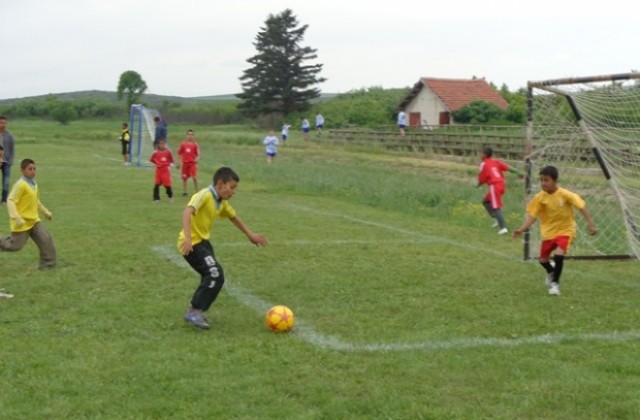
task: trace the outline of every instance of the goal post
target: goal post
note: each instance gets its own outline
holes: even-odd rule
[[[132,104],[130,111],[130,138],[129,161],[138,166],[145,166],[150,165],[149,159],[153,151],[153,145],[155,133],[155,127],[154,118],[161,116],[157,110],[146,107],[140,104]]]
[[[527,171],[526,194],[527,200],[538,191],[536,182],[539,170],[546,165],[556,166],[560,172],[559,183],[583,197],[598,229],[598,235],[589,237],[585,220],[577,215],[577,239],[572,243],[571,254],[573,258],[597,259],[640,258],[640,73],[629,73],[527,82],[527,127],[525,155],[525,166]],[[524,259],[536,258],[540,243],[539,229],[533,228],[524,235]]]

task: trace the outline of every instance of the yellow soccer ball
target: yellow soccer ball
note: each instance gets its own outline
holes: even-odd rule
[[[292,330],[294,326],[295,322],[294,314],[287,306],[281,305],[276,305],[267,312],[265,316],[265,323],[267,327],[272,331],[277,332],[288,332]]]

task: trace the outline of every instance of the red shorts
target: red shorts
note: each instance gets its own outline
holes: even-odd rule
[[[495,184],[489,184],[487,193],[484,198],[484,201],[490,203],[493,209],[501,209],[503,206],[502,197],[505,192],[505,183],[499,183]]]
[[[182,180],[186,180],[189,178],[193,178],[195,179],[197,175],[197,163],[195,162],[190,162],[186,163],[183,163],[181,169],[181,176]]]
[[[156,168],[155,179],[155,185],[162,185],[166,187],[170,187],[172,184],[170,168],[168,167],[164,167],[160,168]]]
[[[552,251],[558,247],[562,249],[566,252],[568,251],[571,241],[570,236],[559,236],[549,240],[544,240],[541,244],[540,254],[540,258],[544,260],[548,259],[550,256]]]

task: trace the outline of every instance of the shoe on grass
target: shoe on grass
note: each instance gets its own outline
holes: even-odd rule
[[[560,295],[560,292],[558,283],[554,282],[551,282],[548,293],[551,295],[557,296]]]
[[[508,229],[507,228],[503,228],[498,231],[498,232],[499,235],[503,235],[508,233]]]
[[[209,329],[210,327],[203,315],[201,311],[190,309],[184,314],[184,320],[188,323],[198,328],[203,329]]]

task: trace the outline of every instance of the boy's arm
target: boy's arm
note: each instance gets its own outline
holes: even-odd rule
[[[39,210],[48,220],[52,220],[52,214],[39,200],[38,202],[38,206]]]
[[[257,246],[264,246],[268,244],[267,238],[262,235],[253,233],[243,222],[237,215],[236,217],[230,218],[230,221],[249,238],[250,241]]]
[[[195,207],[189,206],[185,208],[182,214],[182,225],[185,237],[183,242],[180,247],[181,255],[186,255],[190,253],[193,249],[191,241],[191,217],[195,212]]]
[[[25,224],[25,222],[18,212],[15,202],[10,196],[7,201],[7,208],[10,218],[15,221],[14,222],[17,228]]]
[[[587,222],[588,224],[589,234],[594,236],[597,232],[596,226],[591,217],[585,205],[580,211]]]
[[[529,229],[529,227],[535,223],[537,219],[529,214],[527,214],[524,222],[521,227],[513,231],[513,238],[516,239],[524,232]]]

